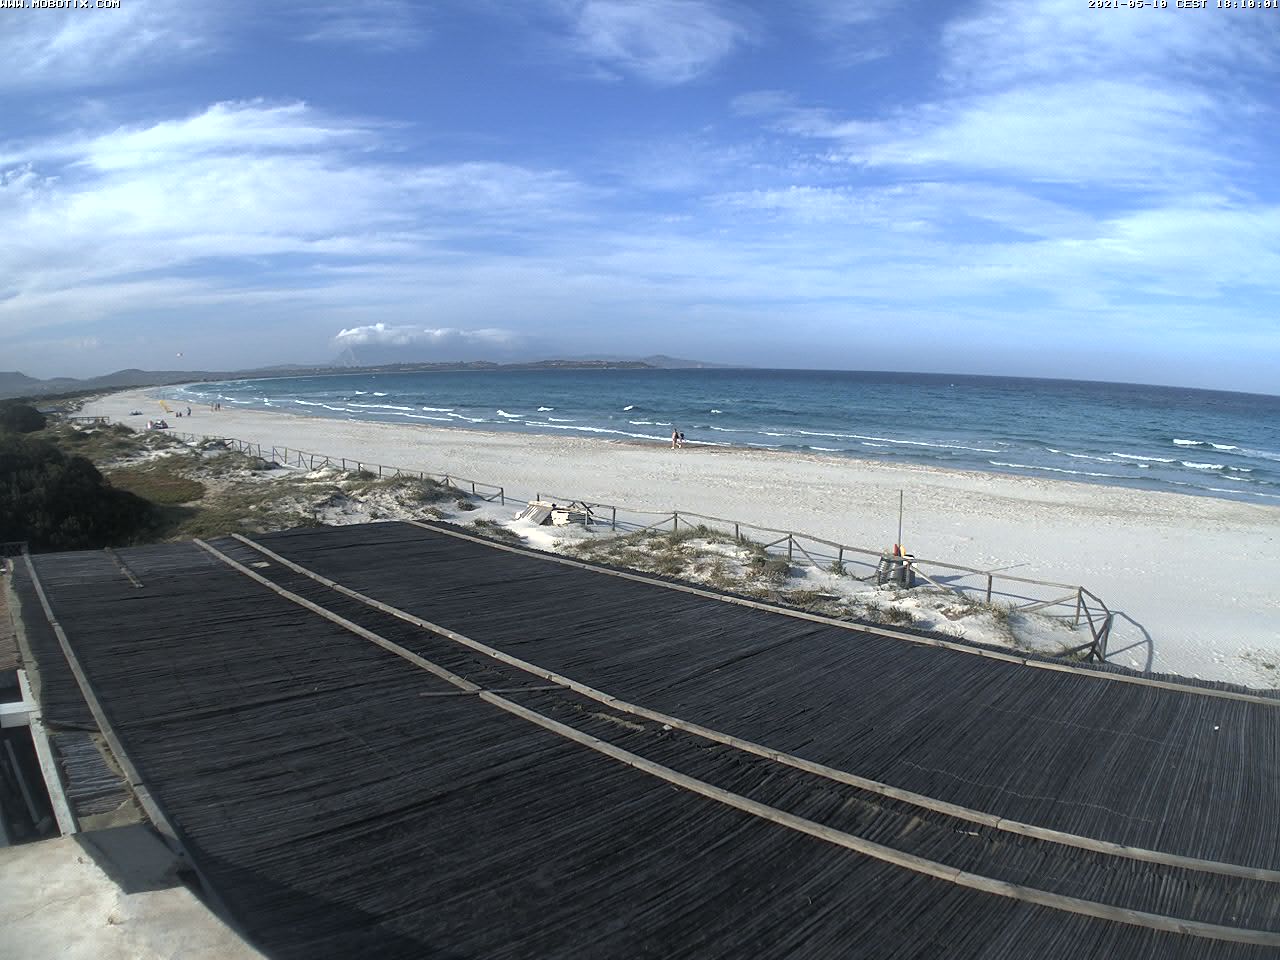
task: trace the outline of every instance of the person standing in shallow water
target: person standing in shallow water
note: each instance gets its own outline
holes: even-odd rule
[[[671,445],[673,449],[677,448],[679,441],[679,434],[676,428],[673,425],[673,429],[671,437]]]

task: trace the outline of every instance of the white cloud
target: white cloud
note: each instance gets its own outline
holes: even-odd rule
[[[334,337],[333,344],[340,349],[349,347],[373,345],[394,346],[427,346],[431,347],[454,346],[462,344],[482,347],[509,346],[518,341],[519,337],[511,331],[495,328],[468,330],[453,328],[432,328],[409,325],[393,325],[381,322],[342,330]]]
[[[950,22],[942,32],[943,76],[948,84],[982,89],[1001,88],[1031,80],[1094,77],[1135,80],[1152,76],[1203,83],[1207,77],[1220,75],[1224,67],[1255,66],[1274,56],[1275,42],[1246,19],[1205,9],[1166,14],[1161,11],[1089,10],[1075,0],[1040,0],[1032,4],[1009,0],[986,0],[970,15]]]
[[[721,5],[709,0],[573,0],[560,6],[570,20],[574,50],[602,67],[632,75],[657,85],[675,85],[686,83],[708,72],[749,38],[747,29]]]
[[[301,36],[305,41],[329,44],[347,44],[379,50],[398,50],[416,46],[423,42],[427,34],[420,22],[420,12],[405,0],[362,0],[358,5],[345,0],[331,0],[318,4],[309,4],[304,14],[307,22],[313,25]]]
[[[391,162],[374,125],[321,115],[304,104],[275,105],[257,103],[217,104],[193,116],[87,136],[0,148],[0,219],[23,243],[0,246],[0,325],[27,328],[129,310],[131,291],[137,295],[133,307],[142,311],[190,293],[193,278],[203,281],[205,296],[222,287],[230,299],[245,295],[227,276],[260,274],[282,288],[316,285],[315,265],[333,260],[443,258],[483,237],[508,239],[574,219],[585,192],[563,173],[492,162],[433,164]],[[154,277],[173,270],[184,278],[157,299]],[[285,271],[272,258],[293,257]]]
[[[4,89],[68,87],[109,82],[154,64],[188,57],[206,51],[222,17],[214,4],[191,4],[180,0],[130,0],[116,9],[81,11],[76,15],[56,10],[28,12],[22,15],[7,10],[0,33],[0,62],[5,65]]]

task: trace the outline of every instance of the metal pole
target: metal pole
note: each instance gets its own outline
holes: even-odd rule
[[[899,515],[898,522],[898,534],[896,542],[901,548],[902,540],[903,514],[903,491],[900,489]]]

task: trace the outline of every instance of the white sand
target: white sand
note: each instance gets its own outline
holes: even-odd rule
[[[514,496],[529,498],[536,492],[656,511],[692,511],[804,532],[856,546],[887,548],[896,537],[898,490],[906,491],[905,544],[919,557],[1086,586],[1119,614],[1110,645],[1111,661],[1133,667],[1267,687],[1280,687],[1280,507],[1057,481],[771,452],[630,444],[584,439],[324,419],[283,413],[203,407],[190,418],[167,420],[178,431],[224,436],[413,469],[448,473],[502,485]],[[160,409],[144,391],[130,391],[90,402],[83,411],[140,427]]]

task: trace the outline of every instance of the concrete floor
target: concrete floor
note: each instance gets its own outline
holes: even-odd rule
[[[186,960],[248,960],[262,956],[213,914],[176,878],[173,857],[150,828],[141,825],[110,829],[0,849],[0,956],[8,960],[159,960],[180,957]]]

